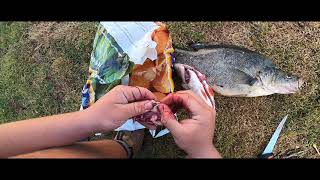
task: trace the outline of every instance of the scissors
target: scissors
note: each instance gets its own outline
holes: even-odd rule
[[[274,156],[273,151],[273,150],[275,146],[282,129],[287,119],[288,115],[286,115],[281,121],[278,126],[271,138],[265,149],[261,155],[259,157],[263,159],[273,159]]]

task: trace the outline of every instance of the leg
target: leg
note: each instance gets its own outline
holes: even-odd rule
[[[117,142],[113,140],[98,140],[100,141],[79,142],[72,145],[61,147],[47,149],[34,152],[20,155],[12,157],[13,158],[127,158],[128,156],[126,150]]]

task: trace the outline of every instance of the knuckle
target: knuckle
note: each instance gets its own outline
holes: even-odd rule
[[[144,111],[144,107],[143,104],[139,103],[134,103],[133,106],[134,111],[139,114],[143,112]]]
[[[133,111],[136,113],[138,113],[138,108],[136,104],[137,103],[133,104]]]

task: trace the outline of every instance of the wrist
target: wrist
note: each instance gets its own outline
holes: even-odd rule
[[[210,146],[202,148],[200,150],[193,152],[189,152],[188,155],[189,158],[221,158],[221,156],[219,152],[217,150],[213,145],[210,145]]]
[[[86,127],[88,132],[95,133],[100,132],[102,129],[101,122],[98,117],[96,117],[94,112],[92,112],[91,108],[86,109],[81,111],[76,112],[78,113],[80,118],[79,118],[82,123]]]
[[[116,125],[114,120],[113,122],[110,118],[111,115],[105,114],[101,114],[101,113],[96,111],[94,108],[90,107],[82,111],[84,119],[91,125],[88,126],[91,126],[93,131],[96,133],[101,132],[108,132],[113,130],[116,128],[117,124]],[[109,111],[107,110],[106,110],[107,112]]]

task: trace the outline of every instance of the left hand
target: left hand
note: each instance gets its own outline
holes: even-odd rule
[[[189,91],[182,91],[171,94],[166,97],[160,102],[164,103],[159,105],[159,109],[162,116],[161,121],[165,127],[169,129],[172,134],[177,145],[187,153],[189,157],[194,158],[217,158],[221,157],[219,153],[213,144],[214,131],[215,127],[215,120],[216,112],[213,108],[208,106],[203,99],[202,99],[192,91],[188,90]],[[189,118],[179,121],[176,120],[174,113],[176,108],[184,108],[189,114]],[[174,109],[173,113],[170,109]],[[169,108],[169,106],[174,107],[174,108]]]
[[[123,124],[129,119],[133,117],[144,113],[151,110],[153,107],[153,100],[156,98],[152,92],[145,88],[120,85],[115,87],[90,107],[82,112],[89,116],[91,120],[97,122],[97,132],[105,132],[113,130],[119,127]]]

